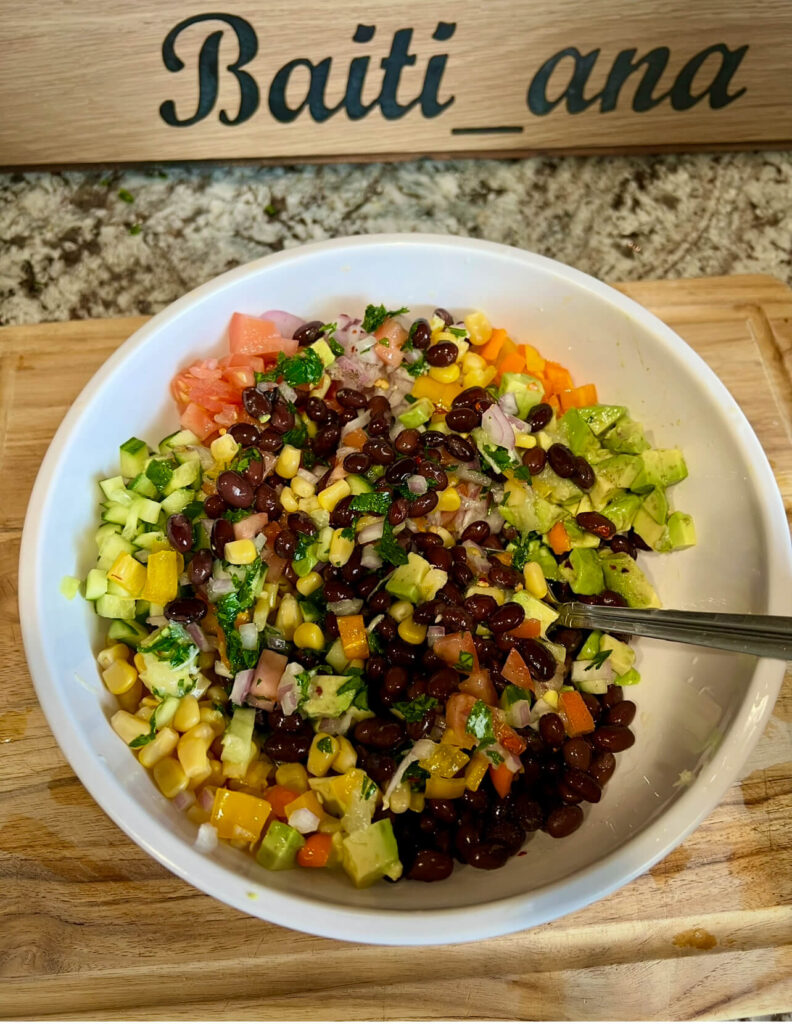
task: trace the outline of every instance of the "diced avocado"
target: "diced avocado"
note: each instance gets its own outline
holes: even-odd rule
[[[362,476],[355,474],[351,474],[346,477],[347,484],[349,485],[352,495],[356,495],[364,493],[369,493],[373,491],[371,484]]]
[[[617,488],[630,489],[638,476],[642,471],[643,465],[641,456],[625,454],[619,454],[605,460],[598,464],[596,473],[610,482]]]
[[[129,483],[128,490],[147,498],[154,499],[158,498],[158,491],[155,485],[144,473],[140,473]]]
[[[576,656],[578,660],[589,660],[593,659],[600,649],[600,640],[602,635],[600,631],[594,630],[589,635]]]
[[[398,417],[403,426],[407,428],[415,428],[427,422],[433,416],[435,409],[434,404],[429,398],[421,398],[414,403]]]
[[[607,432],[602,440],[603,446],[608,450],[619,453],[640,454],[650,447],[645,437],[642,425],[625,415]]]
[[[637,670],[632,668],[625,673],[617,677],[614,681],[616,685],[625,686],[639,684],[641,677]]]
[[[418,555],[411,552],[408,556],[408,560],[406,564],[397,567],[385,585],[385,590],[397,597],[409,601],[414,604],[421,599],[421,584],[431,567],[430,562]]]
[[[590,532],[584,530],[573,520],[564,520],[564,526],[567,532],[569,539],[571,548],[595,548],[600,546],[600,538],[596,535]]]
[[[662,537],[665,531],[664,525],[658,523],[643,507],[638,510],[633,521],[632,528],[652,549],[656,549],[658,543]]]
[[[94,568],[88,572],[85,583],[85,596],[87,600],[96,600],[107,592],[108,584],[106,572],[100,569]]]
[[[612,498],[604,507],[601,512],[616,526],[617,532],[621,533],[629,530],[633,523],[636,514],[641,504],[641,498],[637,495],[625,493]]]
[[[341,820],[342,829],[349,834],[356,833],[369,827],[381,796],[381,792],[377,786],[362,769],[355,769],[350,773],[350,783],[345,801],[344,813]],[[353,781],[357,775],[361,776],[358,782]]]
[[[309,346],[317,355],[325,368],[331,365],[335,360],[335,355],[327,342],[324,338],[320,338]]]
[[[431,568],[423,578],[420,584],[420,597],[422,602],[430,601],[434,599],[438,591],[444,587],[448,581],[448,573],[438,568]]]
[[[598,473],[597,469],[595,469],[595,482],[592,488],[588,491],[586,495],[592,506],[593,510],[602,512],[607,504],[625,492],[615,485],[612,481]]]
[[[344,652],[341,640],[338,637],[329,648],[325,657],[326,663],[338,673],[343,673],[349,664],[349,660]]]
[[[541,626],[541,634],[546,636],[546,630],[558,617],[558,613],[546,603],[531,595],[527,591],[523,590],[515,593],[512,600],[522,606],[525,611],[526,618],[539,619]]]
[[[142,625],[134,621],[114,620],[110,625],[107,635],[108,640],[122,642],[133,648],[137,648],[140,643],[148,636],[148,630]]]
[[[668,502],[663,487],[654,487],[645,497],[642,504],[643,509],[659,524],[665,524],[668,514]]]
[[[299,707],[303,714],[313,718],[330,717],[338,717],[344,714],[350,707],[355,697],[356,691],[354,684],[354,677],[346,675],[316,675],[311,680],[308,699]]]
[[[149,453],[146,443],[138,438],[132,437],[120,446],[120,465],[122,476],[127,479],[134,478],[143,472]]]
[[[600,593],[604,588],[604,578],[601,564],[596,552],[589,548],[574,548],[570,553],[569,558],[570,568],[561,567],[562,577],[568,581],[573,591],[578,594],[591,595]]]
[[[371,781],[363,770],[359,768],[352,768],[342,774],[323,777],[309,777],[309,788],[320,795],[325,811],[332,815],[339,816],[345,815],[354,797],[365,794],[367,799],[378,796],[379,790]]]
[[[524,420],[532,408],[543,401],[544,395],[544,388],[540,381],[531,375],[508,372],[502,375],[499,392],[500,397],[506,393],[513,394],[517,405],[517,416]]]
[[[665,552],[687,548],[695,545],[697,541],[695,525],[691,516],[678,510],[669,516],[663,534],[657,543],[656,551]]]
[[[596,439],[587,422],[581,415],[578,409],[571,408],[559,419],[558,428],[560,438],[575,455],[584,455],[598,447]]]
[[[283,822],[275,820],[270,824],[258,850],[256,854],[256,859],[259,864],[270,870],[286,870],[294,867],[297,853],[306,844],[303,836],[293,827]]]
[[[577,514],[594,510],[593,504],[588,494],[585,492],[573,511]]]
[[[560,576],[557,562],[549,548],[538,540],[534,540],[529,544],[527,561],[536,561],[539,565],[546,579],[553,580],[558,580]]]
[[[611,427],[623,416],[627,413],[627,407],[599,404],[592,406],[584,407],[579,410],[580,414],[587,423],[594,434],[599,436]]]
[[[582,494],[581,489],[569,479],[559,477],[547,463],[539,475],[532,477],[531,486],[538,497],[547,499],[557,504],[573,499],[579,500]]]
[[[606,589],[610,589],[624,597],[630,607],[649,608],[662,606],[654,589],[637,564],[628,554],[620,552],[600,551]]]
[[[250,760],[252,739],[255,722],[255,708],[235,707],[231,721],[228,724],[222,738],[222,761],[231,763],[243,764]]]
[[[384,818],[346,837],[343,841],[343,867],[358,888],[369,886],[385,875],[395,881],[401,876],[403,868],[398,855],[398,848],[390,820]]]
[[[600,643],[600,651],[608,650],[610,653],[608,660],[612,666],[614,671],[617,675],[621,675],[629,671],[633,666],[635,659],[635,652],[630,646],[620,641],[608,634],[603,634]]]
[[[642,467],[640,471],[628,486],[633,490],[639,493],[648,491],[655,487],[669,487],[687,478],[688,472],[682,452],[677,448],[673,449],[651,449],[642,453],[640,457]]]
[[[531,532],[546,534],[563,515],[563,510],[538,495],[515,480],[508,483],[508,498],[504,505],[499,506],[499,510],[505,520],[524,534]]]
[[[122,619],[129,620],[134,618],[135,610],[135,602],[133,598],[104,594],[97,599],[95,605],[96,613],[101,617],[113,619]]]

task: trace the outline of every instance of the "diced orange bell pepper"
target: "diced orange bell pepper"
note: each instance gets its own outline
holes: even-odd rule
[[[501,798],[505,798],[509,794],[515,774],[512,770],[508,768],[505,762],[495,766],[491,765],[489,769],[489,773],[494,787]]]
[[[297,796],[284,808],[285,813],[284,816],[288,819],[295,811],[303,809],[309,810],[321,820],[325,819],[327,815],[315,792],[310,789],[304,793]]]
[[[519,626],[512,630],[508,631],[507,635],[519,639],[534,638],[540,636],[541,632],[541,624],[540,620],[533,618],[526,618]]]
[[[595,385],[591,384],[587,384],[576,388],[568,389],[559,392],[558,397],[560,405],[562,411],[566,412],[569,408],[583,408],[587,406],[597,404],[597,391]]]
[[[547,534],[547,540],[555,555],[560,555],[565,553],[571,549],[571,545],[569,536],[562,522],[558,521]]]
[[[525,369],[525,362],[523,357],[519,352],[515,351],[507,354],[498,364],[498,379],[505,373],[523,373]]]
[[[267,800],[239,791],[235,791],[220,787],[216,792],[211,814],[211,824],[215,827],[220,838],[231,839],[241,839],[252,843],[258,839],[271,812],[271,805]]]
[[[298,852],[296,858],[298,864],[303,867],[322,868],[326,866],[330,857],[332,845],[332,835],[328,833],[317,833],[310,834],[306,839],[305,844]]]
[[[572,691],[562,691],[559,695],[558,713],[564,723],[568,737],[573,737],[592,732],[595,728],[595,723],[580,693]]]
[[[357,449],[361,449],[368,439],[368,437],[362,429],[355,429],[344,435],[344,446]]]
[[[340,637],[345,656],[350,659],[368,658],[370,653],[363,615],[348,615],[337,617],[337,623]]]
[[[264,794],[265,798],[271,805],[273,814],[277,817],[284,820],[289,816],[286,809],[289,804],[297,798],[300,794],[280,785],[275,785],[267,789]]]
[[[544,370],[544,376],[548,381],[554,385],[554,389],[556,393],[561,390],[570,389],[574,386],[571,375],[567,369],[560,364],[552,361],[547,361]]]
[[[495,363],[503,345],[508,340],[508,335],[504,328],[495,328],[492,332],[489,340],[481,350],[480,355],[486,360],[491,363]]]

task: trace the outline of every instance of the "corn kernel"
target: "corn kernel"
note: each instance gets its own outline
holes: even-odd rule
[[[295,629],[293,641],[296,647],[319,651],[324,647],[325,638],[322,630],[317,623],[303,622]]]
[[[265,584],[262,588],[262,592],[258,599],[254,608],[253,620],[259,631],[263,630],[267,622],[269,615],[275,606],[278,599],[278,584]]]
[[[479,585],[471,586],[466,590],[465,595],[467,597],[479,594],[493,597],[499,605],[504,603],[505,599],[505,593],[501,588],[493,587],[487,583],[486,586],[480,583]]]
[[[410,644],[417,645],[423,643],[425,639],[427,631],[427,626],[416,623],[411,615],[399,623],[398,629],[398,633],[402,640]]]
[[[476,346],[480,346],[486,343],[490,339],[492,332],[492,327],[484,312],[477,311],[470,314],[465,318],[464,323],[469,335],[471,343]]]
[[[114,661],[128,661],[131,655],[131,650],[124,644],[120,643],[116,643],[100,651],[97,657],[97,661],[101,669],[107,669]]]
[[[410,795],[409,809],[414,812],[418,813],[422,813],[425,807],[425,795],[421,792],[412,792]]]
[[[159,730],[153,740],[140,749],[138,757],[141,764],[147,768],[151,768],[159,761],[173,752],[179,741],[179,735],[168,725]]]
[[[205,772],[207,779],[211,768],[208,759],[208,750],[215,737],[214,731],[209,723],[200,722],[178,738],[177,755],[180,763],[188,779],[192,779],[200,776]]]
[[[225,702],[227,695],[225,689],[218,684],[214,684],[206,691],[205,698],[207,700],[217,702]]]
[[[453,487],[449,486],[439,494],[437,509],[440,511],[455,511],[459,509],[461,504],[461,500],[458,491]]]
[[[216,787],[222,786],[226,778],[226,774],[221,761],[210,757],[208,760],[211,774],[206,781],[205,785],[210,785]]]
[[[275,467],[276,473],[284,479],[294,479],[300,466],[301,453],[300,449],[286,443],[282,449]]]
[[[210,446],[210,451],[215,462],[225,465],[231,462],[238,451],[240,447],[231,434],[225,433],[213,441]]]
[[[210,821],[210,813],[205,810],[197,801],[196,803],[189,807],[185,813],[189,821],[195,825],[199,826]]]
[[[482,370],[474,370],[466,373],[463,380],[465,387],[479,386],[484,387],[488,386],[495,377],[497,372],[496,368],[491,365]]]
[[[283,487],[283,488],[279,496],[281,504],[285,511],[289,513],[295,512],[299,510],[298,502],[291,487]]]
[[[458,363],[452,363],[450,366],[440,367],[431,366],[429,372],[429,377],[435,381],[442,384],[449,384],[453,383],[459,379],[461,371]]]
[[[287,593],[283,597],[279,606],[275,622],[275,626],[282,632],[285,639],[290,642],[293,640],[295,630],[299,626],[303,619],[302,614],[297,601],[293,595]]]
[[[171,799],[187,788],[188,782],[187,777],[178,761],[174,757],[166,756],[156,763],[152,770],[154,781],[164,796]]]
[[[396,814],[401,814],[406,812],[410,806],[410,802],[411,790],[409,784],[405,782],[401,782],[392,792],[389,801],[389,809]]]
[[[400,600],[391,605],[387,613],[400,624],[411,616],[413,611],[413,605],[408,601],[404,600]]]
[[[557,708],[558,704],[558,693],[554,690],[548,690],[543,694],[543,698],[552,708]]]
[[[224,551],[225,560],[231,564],[240,565],[249,565],[254,563],[258,557],[258,552],[252,539],[247,538],[236,540],[226,543]]]
[[[329,563],[335,567],[342,567],[348,562],[354,550],[355,544],[354,540],[348,538],[343,536],[343,530],[340,528],[334,530],[330,543],[329,552]]]
[[[515,432],[515,443],[518,448],[528,449],[535,447],[537,444],[536,438],[530,434],[525,432]]]
[[[117,660],[111,663],[102,673],[105,684],[110,692],[116,695],[125,693],[133,687],[138,678],[137,670],[126,661]]]
[[[226,720],[224,714],[219,709],[212,706],[202,706],[200,709],[200,721],[210,725],[216,737],[221,736],[225,730],[226,726]]]
[[[176,711],[172,722],[173,726],[178,732],[182,733],[186,732],[201,721],[201,711],[197,699],[192,695],[187,695],[180,700],[179,705]]]
[[[303,596],[308,596],[313,593],[323,585],[323,579],[319,573],[312,571],[305,576],[298,579],[295,585],[298,592]]]
[[[351,489],[346,479],[341,478],[321,491],[317,496],[318,501],[320,506],[330,513],[340,501],[351,494]]]
[[[357,752],[351,742],[344,736],[337,737],[339,747],[338,751],[331,767],[338,773],[343,774],[355,767],[357,760]]]
[[[456,542],[452,534],[445,527],[439,526],[434,527],[434,532],[440,536],[443,542],[443,547],[450,548],[455,546]]]
[[[267,786],[269,777],[273,767],[272,763],[267,759],[266,761],[258,760],[251,763],[244,778],[244,783],[253,790],[261,790]]]
[[[140,702],[143,691],[143,685],[139,678],[138,678],[130,690],[123,694],[116,695],[119,706],[124,710],[131,713],[136,710]]]
[[[462,362],[462,368],[464,372],[468,372],[476,370],[484,370],[487,365],[486,361],[479,355],[469,350],[464,356]]]
[[[331,385],[332,381],[329,375],[325,373],[313,389],[310,390],[310,395],[315,397],[324,398]]]
[[[292,479],[291,488],[294,494],[299,498],[309,498],[315,494],[315,487],[314,483],[299,476],[296,476]]]
[[[148,722],[124,710],[119,710],[113,714],[110,720],[111,727],[127,745],[137,738],[150,732]]]
[[[308,788],[308,775],[305,766],[299,763],[286,763],[278,766],[275,772],[275,780],[277,784],[299,794],[307,792]]]
[[[314,777],[324,777],[330,769],[339,750],[338,739],[326,733],[320,732],[314,736],[307,759],[307,769],[309,774]]]
[[[545,597],[548,591],[546,580],[541,566],[536,561],[532,561],[525,564],[523,571],[524,579],[526,588],[532,596],[541,599]]]

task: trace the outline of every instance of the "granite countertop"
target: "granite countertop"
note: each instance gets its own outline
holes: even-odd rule
[[[532,158],[520,160],[413,161],[399,164],[340,165],[275,168],[168,166],[161,169],[0,174],[0,324],[153,313],[192,288],[230,268],[266,254],[313,240],[356,233],[422,231],[468,235],[507,243],[552,256],[608,281],[763,271],[792,282],[792,153],[766,153],[594,158]]]

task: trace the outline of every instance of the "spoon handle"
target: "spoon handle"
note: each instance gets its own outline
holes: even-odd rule
[[[654,609],[639,609],[599,606],[572,602],[559,605],[559,624],[573,628],[600,629],[715,648],[780,660],[792,660],[792,617]]]

